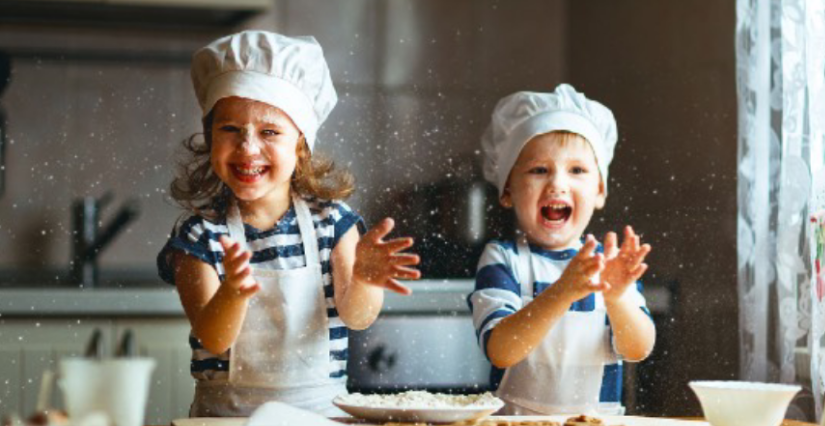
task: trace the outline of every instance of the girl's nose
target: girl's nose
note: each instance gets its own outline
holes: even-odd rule
[[[240,132],[241,140],[241,144],[240,148],[247,153],[256,154],[261,151],[260,142],[258,139],[254,129],[242,128]]]

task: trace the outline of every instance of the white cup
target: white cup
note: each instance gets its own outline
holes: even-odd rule
[[[151,375],[157,362],[151,358],[121,358],[107,359],[68,358],[60,360],[60,376],[58,384],[64,394],[66,409],[73,423],[81,421],[91,414],[100,413],[107,415],[114,426],[142,426],[148,397]]]

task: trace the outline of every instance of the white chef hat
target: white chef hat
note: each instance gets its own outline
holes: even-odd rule
[[[279,108],[287,114],[303,134],[310,149],[314,146],[318,129],[338,101],[321,47],[313,37],[289,37],[270,32],[249,30],[218,39],[196,52],[193,57],[191,75],[195,91],[205,117],[220,99],[235,96],[263,102]]]
[[[500,100],[493,111],[491,123],[482,138],[482,146],[484,153],[484,163],[483,170],[485,178],[499,188],[499,196],[503,195],[509,174],[523,148],[533,137],[555,131],[566,131],[578,134],[585,138],[593,148],[604,187],[607,192],[608,167],[612,159],[617,139],[617,128],[613,114],[607,107],[595,101],[588,99],[568,84],[560,84],[553,93],[528,92],[524,91],[512,94]]]

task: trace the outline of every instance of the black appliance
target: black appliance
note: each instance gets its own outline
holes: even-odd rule
[[[0,103],[0,197],[3,195],[5,187],[6,141],[6,134],[7,124],[5,111]],[[11,62],[10,55],[0,50],[0,97],[10,82],[11,72]]]
[[[477,264],[486,243],[492,239],[512,238],[516,229],[512,212],[499,205],[496,187],[482,180],[453,176],[430,184],[416,185],[396,195],[392,203],[393,210],[387,213],[396,218],[397,230],[394,234],[414,237],[415,241],[413,251],[421,256],[419,268],[424,278],[474,278]]]

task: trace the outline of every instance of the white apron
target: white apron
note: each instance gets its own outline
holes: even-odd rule
[[[507,403],[501,414],[513,415],[560,414],[595,413],[598,407],[605,362],[614,358],[611,349],[609,330],[606,324],[606,310],[601,293],[596,293],[596,309],[592,312],[568,311],[548,333],[539,345],[521,362],[507,369],[496,394]],[[521,297],[525,306],[533,300],[534,286],[534,267],[527,242],[522,235],[518,241],[519,263],[517,273],[521,286]]]
[[[317,238],[308,206],[301,198],[292,197],[306,258],[306,267],[287,270],[271,270],[252,268],[252,275],[261,288],[250,300],[241,331],[231,349],[228,381],[198,381],[190,416],[227,417],[247,416],[264,402],[275,400],[325,415],[343,415],[331,402],[334,397],[347,392],[344,384],[329,378],[329,335],[327,310]],[[248,250],[242,221],[237,206],[234,202],[230,207],[227,219],[230,237]]]

